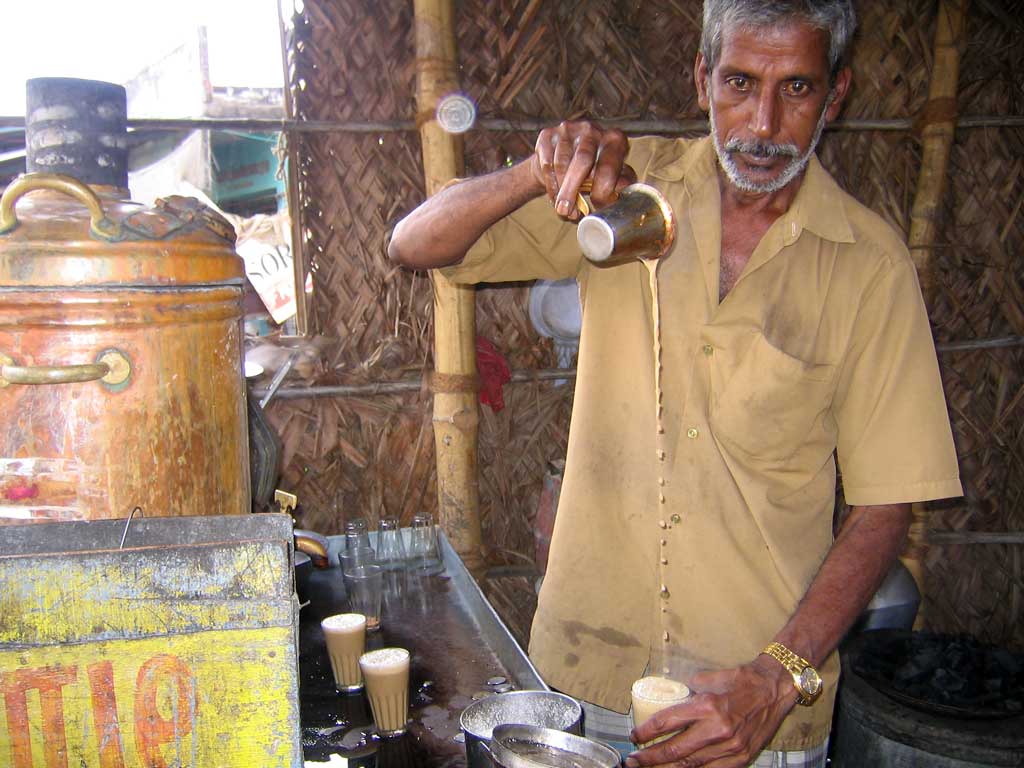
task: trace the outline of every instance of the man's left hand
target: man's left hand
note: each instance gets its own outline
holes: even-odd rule
[[[671,738],[631,754],[626,761],[627,768],[642,766],[673,766],[679,768],[706,766],[710,768],[744,768],[752,762],[775,733],[785,717],[795,704],[797,695],[790,675],[773,659],[761,656],[737,669],[699,673],[690,680],[691,696],[684,702],[661,711],[633,730],[631,737],[635,743],[645,743],[664,735],[675,733]]]

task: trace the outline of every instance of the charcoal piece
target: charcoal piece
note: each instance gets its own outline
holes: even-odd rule
[[[921,710],[972,717],[1007,717],[1024,712],[1024,655],[983,644],[973,637],[962,635],[957,636],[899,630],[878,630],[865,633],[853,666],[854,671],[882,693]]]
[[[952,695],[966,691],[968,687],[966,680],[954,671],[940,668],[935,670],[929,681],[932,688],[942,694],[944,698],[948,700]]]

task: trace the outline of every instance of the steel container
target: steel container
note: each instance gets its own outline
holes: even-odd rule
[[[583,218],[577,228],[577,240],[584,255],[596,264],[612,263],[630,259],[658,259],[666,255],[674,242],[676,227],[675,215],[668,201],[660,191],[650,185],[637,183],[623,189],[616,202]]]
[[[620,757],[617,751],[606,745],[581,736],[554,729],[527,725],[502,725],[495,728],[488,749],[492,761],[497,768],[584,768],[619,768]]]
[[[492,760],[489,747],[494,730],[501,725],[527,725],[553,729],[581,736],[583,715],[581,705],[574,699],[561,693],[546,691],[522,690],[488,696],[469,705],[460,715],[460,725],[464,735],[468,768],[492,768]]]

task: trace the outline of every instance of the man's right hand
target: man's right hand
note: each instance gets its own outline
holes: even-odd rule
[[[625,164],[629,141],[620,130],[604,130],[590,122],[564,122],[559,126],[543,130],[538,137],[533,156],[511,167],[485,176],[468,179],[441,191],[427,200],[396,225],[388,247],[389,256],[398,263],[417,269],[437,268],[457,263],[487,228],[523,205],[547,192],[559,216],[574,221],[580,217],[576,198],[583,181],[593,179],[591,199],[596,209],[615,201],[620,190],[637,179],[635,172]]]
[[[591,199],[597,209],[616,201],[620,189],[636,181],[636,172],[625,163],[629,144],[626,134],[616,129],[604,129],[588,121],[566,121],[555,127],[542,130],[537,138],[534,155],[530,162],[534,177],[545,190],[559,216],[573,221],[581,217],[576,202],[581,186],[588,179],[592,179]]]

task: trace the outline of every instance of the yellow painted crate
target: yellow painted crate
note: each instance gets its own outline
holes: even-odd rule
[[[133,519],[121,548],[126,521],[109,520],[0,527],[0,765],[15,768],[296,768],[302,765],[297,666],[298,612],[291,561],[292,522],[286,515],[259,515]]]

